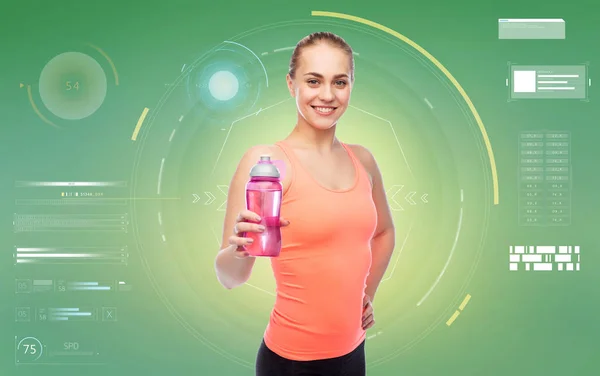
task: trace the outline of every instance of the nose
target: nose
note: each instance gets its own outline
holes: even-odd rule
[[[333,101],[335,97],[332,89],[330,85],[323,85],[321,88],[319,95],[320,99],[321,100],[325,102],[329,102]]]

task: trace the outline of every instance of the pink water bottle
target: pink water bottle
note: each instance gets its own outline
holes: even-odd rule
[[[253,166],[250,172],[250,179],[246,186],[246,208],[251,211],[259,215],[261,218],[260,224],[266,227],[262,233],[250,232],[245,234],[245,236],[254,240],[252,244],[245,246],[246,251],[252,256],[261,257],[278,257],[281,249],[280,213],[282,194],[282,185],[280,181],[280,172],[273,163],[268,155],[262,155],[257,164]]]

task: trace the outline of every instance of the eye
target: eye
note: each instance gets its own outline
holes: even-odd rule
[[[308,82],[306,83],[312,84],[310,85],[314,85],[318,84],[318,81],[315,79],[310,79],[306,81]]]
[[[345,86],[347,84],[346,81],[340,80],[338,81],[336,81],[336,85],[341,86]]]

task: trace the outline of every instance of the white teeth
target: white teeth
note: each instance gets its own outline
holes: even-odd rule
[[[334,110],[333,108],[325,107],[314,107],[316,110],[322,113],[329,113],[333,111]]]

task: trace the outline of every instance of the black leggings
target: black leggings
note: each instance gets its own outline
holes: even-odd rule
[[[296,361],[287,359],[280,356],[269,349],[263,341],[258,352],[256,362],[256,376],[366,376],[366,370],[364,341],[354,350],[348,354],[339,357],[321,360],[305,361]]]

